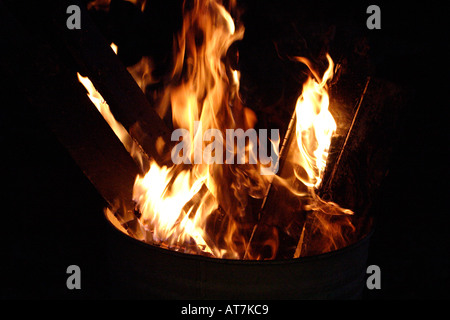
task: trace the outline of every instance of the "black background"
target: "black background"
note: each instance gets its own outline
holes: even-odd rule
[[[368,16],[365,11],[369,3],[354,4],[335,2],[316,1],[308,7],[318,16],[310,20],[330,21],[337,26],[337,33],[344,29],[350,37],[362,35],[369,40],[371,61],[374,65],[374,76],[391,81],[407,89],[411,99],[403,115],[399,139],[393,154],[389,174],[383,183],[377,204],[372,210],[376,220],[376,229],[371,241],[368,264],[380,265],[382,275],[381,290],[365,290],[364,299],[446,299],[450,298],[449,285],[448,152],[448,84],[445,72],[448,56],[448,34],[443,7],[430,1],[424,6],[412,3],[377,3],[381,9],[382,30],[367,30],[365,23]],[[109,298],[109,281],[106,261],[107,229],[102,212],[105,203],[53,134],[40,122],[33,110],[16,86],[2,76],[1,95],[1,143],[2,213],[1,290],[1,298]],[[295,1],[280,1],[270,5],[264,1],[248,4],[248,19],[269,29],[272,25],[261,23],[261,19],[268,15],[296,17]],[[82,273],[82,290],[71,291],[66,288],[66,267],[72,264],[80,266]]]

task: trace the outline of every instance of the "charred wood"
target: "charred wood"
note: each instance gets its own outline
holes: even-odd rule
[[[67,29],[65,21],[67,17],[63,14],[68,6],[80,1],[61,1],[52,10],[52,21],[56,35],[60,38],[74,59],[82,75],[88,76],[107,102],[116,119],[127,129],[129,133],[140,145],[146,153],[160,164],[167,164],[169,160],[164,155],[170,154],[170,132],[160,117],[150,104],[143,93],[116,54],[111,50],[110,45],[92,20],[84,5],[79,3],[81,10],[81,22],[82,28],[78,30],[71,30]]]

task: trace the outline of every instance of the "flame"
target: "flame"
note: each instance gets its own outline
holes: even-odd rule
[[[145,241],[157,244],[162,243],[180,248],[192,239],[203,252],[218,256],[218,252],[213,253],[214,248],[210,248],[205,239],[206,236],[202,222],[205,221],[204,216],[218,205],[210,194],[206,194],[197,201],[201,201],[194,216],[190,216],[193,212],[193,208],[186,205],[194,196],[198,194],[205,182],[206,176],[200,178],[193,181],[190,171],[182,171],[177,174],[169,168],[165,167],[159,167],[156,163],[152,163],[149,171],[142,177],[137,177],[133,195],[133,199],[139,204],[139,208],[142,213],[140,220],[146,232]]]
[[[295,257],[300,255],[304,239],[305,227],[311,228],[308,232],[315,235],[315,248],[309,252],[320,253],[332,251],[344,246],[349,242],[345,236],[355,230],[349,218],[353,213],[350,209],[341,208],[337,203],[324,201],[315,193],[322,182],[323,175],[325,171],[331,139],[336,130],[337,125],[329,109],[329,99],[327,83],[333,78],[334,63],[327,53],[328,67],[321,79],[308,60],[302,57],[296,57],[295,60],[304,63],[309,69],[312,75],[305,83],[301,94],[297,101],[295,110],[296,118],[296,136],[299,153],[297,170],[294,171],[295,177],[307,187],[307,196],[309,203],[304,206],[305,210],[310,211],[307,215],[306,221],[311,225],[305,223],[296,252]]]
[[[245,241],[238,220],[245,215],[247,193],[252,184],[242,168],[219,164],[202,157],[214,141],[204,141],[205,134],[217,129],[224,137],[227,129],[247,129],[252,127],[256,121],[254,113],[240,104],[238,95],[239,83],[239,71],[231,69],[225,60],[230,45],[243,37],[244,29],[240,26],[236,27],[230,14],[219,1],[196,1],[190,9],[184,8],[184,18],[182,28],[174,42],[174,57],[172,73],[157,107],[158,112],[163,117],[170,109],[174,128],[187,130],[189,136],[185,138],[193,143],[188,156],[192,165],[176,165],[172,168],[160,167],[153,162],[145,177],[137,177],[134,190],[134,198],[138,209],[142,214],[140,221],[148,234],[146,241],[156,244],[162,242],[179,250],[191,250],[190,243],[194,243],[204,253],[217,257],[239,258],[242,254]],[[130,72],[144,91],[147,84],[158,80],[151,78],[151,60],[145,58],[137,65],[130,68]],[[211,228],[211,221],[217,224],[219,219],[223,228],[211,236],[205,231]],[[220,143],[214,151],[216,156],[226,154]],[[268,179],[256,176],[257,168],[252,168],[253,178],[260,180]],[[248,158],[253,151],[252,146],[247,145]],[[249,191],[256,194],[256,190]]]
[[[239,70],[233,70],[227,60],[230,46],[245,35],[243,25],[235,25],[231,13],[236,1],[230,1],[230,11],[218,0],[197,0],[189,9],[185,2],[182,29],[174,40],[172,70],[168,76],[156,79],[152,73],[153,60],[145,56],[137,65],[127,68],[144,92],[149,84],[161,82],[164,89],[153,94],[155,108],[163,119],[169,114],[173,123],[173,128],[185,130],[181,140],[190,146],[182,157],[190,160],[170,167],[160,166],[151,160],[148,172],[136,177],[133,193],[136,209],[140,214],[138,219],[143,241],[180,251],[191,253],[198,253],[214,257],[240,259],[244,257],[256,222],[255,217],[248,213],[248,204],[251,198],[263,199],[266,195],[274,177],[260,173],[274,170],[267,167],[268,159],[278,158],[279,137],[269,139],[275,154],[265,160],[256,152],[261,143],[250,140],[245,144],[244,164],[235,164],[234,159],[239,163],[236,148],[231,148],[231,163],[220,164],[210,159],[202,161],[206,150],[211,151],[214,144],[214,159],[230,150],[228,145],[224,146],[218,137],[209,133],[215,130],[225,136],[229,129],[244,130],[252,129],[257,121],[255,113],[243,104],[239,97],[240,75]],[[332,136],[336,129],[336,123],[329,111],[328,81],[332,78],[334,65],[331,57],[327,55],[329,65],[321,79],[307,59],[299,57],[295,59],[307,65],[312,75],[304,85],[295,107],[295,130],[298,152],[297,163],[291,175],[307,188],[307,193],[292,189],[289,181],[277,177],[277,183],[300,197],[310,199],[305,209],[310,211],[320,221],[314,225],[328,235],[332,243],[338,231],[327,231],[332,224],[320,214],[351,214],[350,210],[340,208],[337,204],[321,200],[314,192],[322,183]],[[87,88],[90,98],[128,150],[135,158],[138,148],[126,130],[114,118],[107,104],[88,79],[79,76],[79,80]],[[274,259],[279,243],[277,229],[269,229],[270,237],[262,241],[262,247],[269,247]],[[257,159],[257,163],[251,163],[249,159]],[[136,1],[144,6],[146,1]],[[250,258],[259,259],[260,254]],[[116,53],[118,46],[112,46]]]
[[[296,116],[296,130],[297,142],[301,157],[300,156],[299,164],[306,174],[296,172],[297,177],[302,183],[311,188],[317,188],[321,183],[325,169],[332,135],[336,130],[336,122],[328,109],[329,105],[329,98],[327,90],[327,82],[332,79],[334,65],[331,58],[327,53],[327,58],[329,65],[322,79],[309,77],[303,87],[303,91],[297,101],[295,110]],[[308,60],[301,58],[297,58],[297,60],[306,64],[311,68]]]

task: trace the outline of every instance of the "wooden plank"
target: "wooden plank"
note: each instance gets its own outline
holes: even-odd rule
[[[169,129],[150,104],[143,93],[125,67],[113,51],[90,17],[83,2],[76,0],[63,0],[51,8],[51,17],[55,33],[63,42],[68,49],[84,76],[88,76],[96,88],[107,102],[116,119],[127,129],[130,134],[140,145],[147,154],[161,164],[167,164],[170,159],[170,149],[171,145]],[[81,29],[69,30],[66,26],[67,15],[66,10],[69,5],[78,5],[81,10]],[[156,146],[163,140],[165,144],[162,151]]]
[[[40,117],[35,121],[42,121],[54,132],[56,136],[67,149],[73,158],[110,206],[116,208],[120,205],[129,206],[135,177],[139,173],[139,169],[114,133],[88,98],[85,90],[77,80],[76,73],[67,66],[65,61],[51,44],[44,40],[45,35],[38,32],[39,28],[30,28],[17,20],[10,12],[7,6],[0,0],[0,35],[3,45],[0,54],[0,67],[25,95],[32,106]]]
[[[389,169],[390,159],[393,149],[396,145],[403,111],[408,103],[407,96],[402,88],[390,82],[377,78],[372,77],[368,86],[350,134],[345,139],[341,139],[341,148],[345,145],[338,156],[327,168],[328,172],[325,173],[326,180],[322,189],[317,191],[324,199],[333,201],[355,212],[355,224],[359,225],[360,233],[367,232],[370,210],[377,197],[379,190]]]
[[[261,203],[257,224],[255,226],[246,251],[245,257],[254,257],[258,253],[264,251],[262,247],[270,239],[274,237],[278,237],[278,249],[277,256],[282,257],[286,255],[285,250],[291,251],[295,245],[295,241],[291,236],[296,234],[300,235],[305,217],[305,213],[301,208],[303,204],[299,197],[295,195],[275,179],[270,186],[264,199]],[[295,126],[296,118],[295,111],[286,131],[279,157],[279,169],[277,175],[293,190],[305,192],[307,191],[306,187],[296,179],[293,173],[297,165],[293,153],[289,151],[296,148],[297,140],[296,142]],[[270,257],[264,256],[260,258],[266,259]]]

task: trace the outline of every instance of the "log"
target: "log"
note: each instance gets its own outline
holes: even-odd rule
[[[350,138],[353,134],[353,128],[357,126],[355,126],[356,122],[360,120],[358,119],[360,109],[370,81],[370,77],[368,77],[363,91],[358,103],[356,110],[353,116],[353,118],[348,130],[344,141],[340,149],[341,149],[338,156],[336,161],[332,166],[331,172],[329,177],[326,182],[322,185],[321,189],[323,194],[330,193],[330,186],[333,182],[336,175],[336,171],[340,166],[340,162],[344,153],[347,149],[346,148]]]
[[[244,258],[253,257],[260,252],[264,251],[262,247],[271,238],[275,236],[278,237],[278,249],[277,256],[282,258],[285,254],[285,250],[291,251],[295,246],[296,242],[291,240],[294,234],[300,235],[305,218],[304,213],[301,208],[305,205],[298,197],[286,188],[286,184],[291,188],[300,192],[305,192],[308,190],[292,174],[296,166],[295,158],[295,154],[291,151],[297,148],[296,143],[295,126],[296,118],[295,111],[287,128],[280,152],[279,159],[279,169],[277,175],[274,179],[269,187],[266,195],[262,202],[258,217],[258,221],[249,240],[249,243]],[[270,257],[261,256],[262,260]],[[282,180],[278,179],[279,176]]]
[[[63,0],[51,8],[51,19],[55,35],[61,40],[72,56],[83,76],[88,76],[96,88],[107,102],[114,116],[128,131],[132,138],[136,140],[150,158],[155,159],[160,165],[170,163],[170,149],[172,145],[170,139],[170,131],[150,104],[145,96],[125,67],[116,55],[111,49],[109,44],[98,29],[90,17],[89,13],[81,1]],[[79,6],[81,10],[81,29],[69,30],[66,26],[67,13],[65,14],[67,7],[74,4]]]

